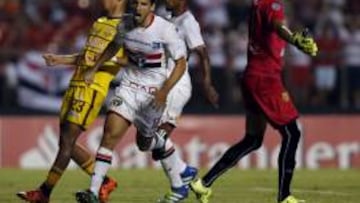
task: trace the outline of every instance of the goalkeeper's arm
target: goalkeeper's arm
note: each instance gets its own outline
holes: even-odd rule
[[[273,23],[278,35],[283,39],[288,42],[292,44],[305,53],[310,55],[312,56],[316,56],[318,49],[316,44],[313,38],[309,35],[307,30],[304,30],[300,32],[292,32],[284,23],[279,21],[278,21],[273,22]]]

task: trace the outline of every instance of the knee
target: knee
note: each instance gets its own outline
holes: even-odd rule
[[[73,148],[78,137],[81,133],[82,130],[77,126],[72,124],[66,123],[67,124],[63,124],[60,129],[59,148],[62,153],[71,153],[71,151]]]
[[[246,141],[248,145],[252,146],[252,149],[255,150],[259,149],[262,145],[263,139],[263,135],[261,134],[246,134],[244,140],[245,143]]]
[[[138,133],[136,137],[136,143],[139,150],[143,152],[148,151],[150,151],[152,147],[153,139],[155,137],[150,137],[144,136]]]
[[[300,122],[299,122],[296,120],[293,121],[288,123],[288,124],[281,126],[279,130],[282,137],[286,139],[296,140],[298,141],[302,135],[302,128]]]
[[[259,149],[262,145],[262,138],[261,140],[257,139],[254,141],[254,150],[255,150]]]
[[[60,153],[64,156],[71,156],[72,152],[73,145],[70,139],[69,139],[65,136],[61,135],[63,136],[60,136],[59,143],[59,149]]]

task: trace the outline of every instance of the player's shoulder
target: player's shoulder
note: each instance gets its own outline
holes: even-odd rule
[[[159,32],[160,30],[161,32],[165,29],[175,29],[175,25],[167,19],[161,16],[157,15],[155,15],[154,22],[157,28],[159,28]]]
[[[102,25],[103,24],[113,26],[113,27],[117,25],[121,20],[121,18],[113,18],[105,16],[100,16],[102,17],[97,18],[94,23],[94,24],[98,24]]]
[[[192,30],[200,26],[198,21],[197,21],[195,17],[190,11],[187,11],[180,16],[179,16],[177,20],[175,21],[177,26],[178,26],[182,29],[187,30]]]
[[[154,22],[157,24],[163,24],[167,25],[168,24],[172,24],[168,19],[164,17],[159,15],[155,15],[154,18]]]
[[[188,10],[186,11],[180,15],[181,17],[182,18],[187,20],[191,19],[190,20],[196,19],[195,18],[193,14],[190,10]]]
[[[190,25],[194,24],[198,24],[198,22],[194,15],[193,14],[189,9],[188,11],[187,11],[182,15],[184,15],[183,20],[185,24],[190,24]]]
[[[105,16],[100,16],[102,17],[98,17],[96,20],[96,22],[98,22],[102,23],[108,21],[108,18]]]
[[[92,26],[93,28],[95,27],[102,26],[102,24],[106,24],[107,18],[104,16],[102,16],[97,18],[92,22]]]

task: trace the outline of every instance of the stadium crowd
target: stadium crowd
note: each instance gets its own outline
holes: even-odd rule
[[[65,54],[77,52],[84,45],[85,35],[91,22],[102,13],[97,0],[61,0],[57,1],[39,0],[0,0],[0,112],[5,112],[12,108],[16,113],[20,109],[33,109],[48,112],[58,112],[62,95],[68,84],[71,74],[71,68],[47,68],[41,57],[41,53],[48,52]],[[307,27],[315,38],[321,51],[315,59],[303,54],[293,47],[289,46],[286,53],[285,80],[296,103],[303,112],[316,111],[324,112],[343,111],[351,112],[360,110],[360,56],[360,0],[294,0],[286,1],[288,21],[293,29]],[[242,111],[242,99],[239,85],[241,76],[247,61],[247,23],[248,9],[251,4],[251,0],[194,0],[189,2],[193,11],[201,23],[211,62],[214,83],[220,94],[220,111],[213,110],[199,94],[201,94],[198,75],[196,58],[191,58],[190,65],[194,87],[193,96],[185,111],[194,113],[205,112],[216,112],[229,113]],[[164,13],[164,7],[159,7],[159,13]]]

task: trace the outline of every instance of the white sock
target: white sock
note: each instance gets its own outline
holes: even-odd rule
[[[171,187],[176,188],[180,187],[184,185],[180,175],[185,169],[187,165],[186,164],[180,157],[180,156],[177,151],[174,151],[170,156],[164,159],[160,160],[162,166],[165,172],[169,179],[171,186]],[[167,139],[166,144],[166,148],[167,150],[171,148],[170,146],[174,147],[170,139]]]
[[[97,197],[100,189],[104,179],[108,171],[111,166],[111,162],[113,153],[112,150],[102,147],[101,146],[97,152],[95,165],[94,170],[94,174],[92,175],[90,191],[92,191]]]

